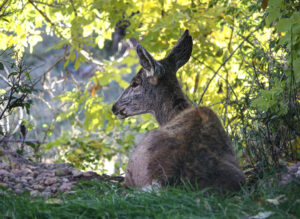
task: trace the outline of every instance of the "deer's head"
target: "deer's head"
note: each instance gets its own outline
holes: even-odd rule
[[[192,50],[192,38],[187,29],[169,54],[163,59],[159,61],[155,60],[147,51],[147,50],[138,44],[136,49],[139,60],[142,67],[130,82],[130,86],[124,91],[112,108],[113,113],[120,118],[125,118],[129,116],[147,113],[155,114],[159,110],[163,108],[171,108],[184,97],[176,77],[176,71],[189,60]]]

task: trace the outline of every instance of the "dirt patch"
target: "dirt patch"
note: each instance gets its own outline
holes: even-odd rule
[[[80,171],[68,164],[61,163],[53,164],[32,162],[25,159],[17,153],[0,149],[0,186],[9,188],[17,194],[21,194],[25,191],[29,191],[32,196],[39,196],[47,197],[55,194],[59,192],[72,193],[71,188],[74,184],[80,180],[85,180],[98,179],[102,181],[107,181],[119,183],[123,182],[124,178],[121,176],[109,176],[105,174],[101,175],[91,171],[86,172]],[[0,192],[1,194],[1,187]]]

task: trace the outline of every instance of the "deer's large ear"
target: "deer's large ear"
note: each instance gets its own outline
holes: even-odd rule
[[[184,33],[173,48],[169,54],[165,59],[166,60],[170,63],[175,65],[176,69],[176,71],[188,61],[191,55],[192,51],[193,44],[191,35],[190,35],[188,30],[187,29]]]
[[[161,64],[157,61],[148,53],[146,49],[139,44],[138,44],[136,48],[137,54],[139,58],[140,63],[146,72],[147,77],[149,77],[152,84],[156,84],[157,82],[158,77],[164,72],[164,70]]]

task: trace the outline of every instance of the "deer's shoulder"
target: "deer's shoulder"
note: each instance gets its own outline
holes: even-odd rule
[[[163,129],[173,129],[176,127],[179,129],[190,129],[194,126],[197,126],[198,128],[203,127],[214,126],[218,126],[222,127],[221,123],[218,117],[214,111],[208,107],[204,107],[202,106],[200,107],[191,107],[185,110],[179,114],[173,119],[164,126]]]

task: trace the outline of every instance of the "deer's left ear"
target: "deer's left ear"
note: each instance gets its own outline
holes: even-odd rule
[[[146,71],[146,76],[150,79],[150,83],[155,84],[153,85],[157,84],[157,81],[160,76],[164,73],[164,69],[162,65],[157,61],[148,53],[146,49],[139,44],[138,44],[136,49],[139,59],[140,63],[145,71]]]
[[[190,35],[188,30],[187,29],[184,33],[173,48],[169,54],[165,59],[167,61],[171,64],[175,66],[176,70],[175,68],[176,71],[186,63],[189,59],[191,55],[192,51],[193,44],[191,35]]]

